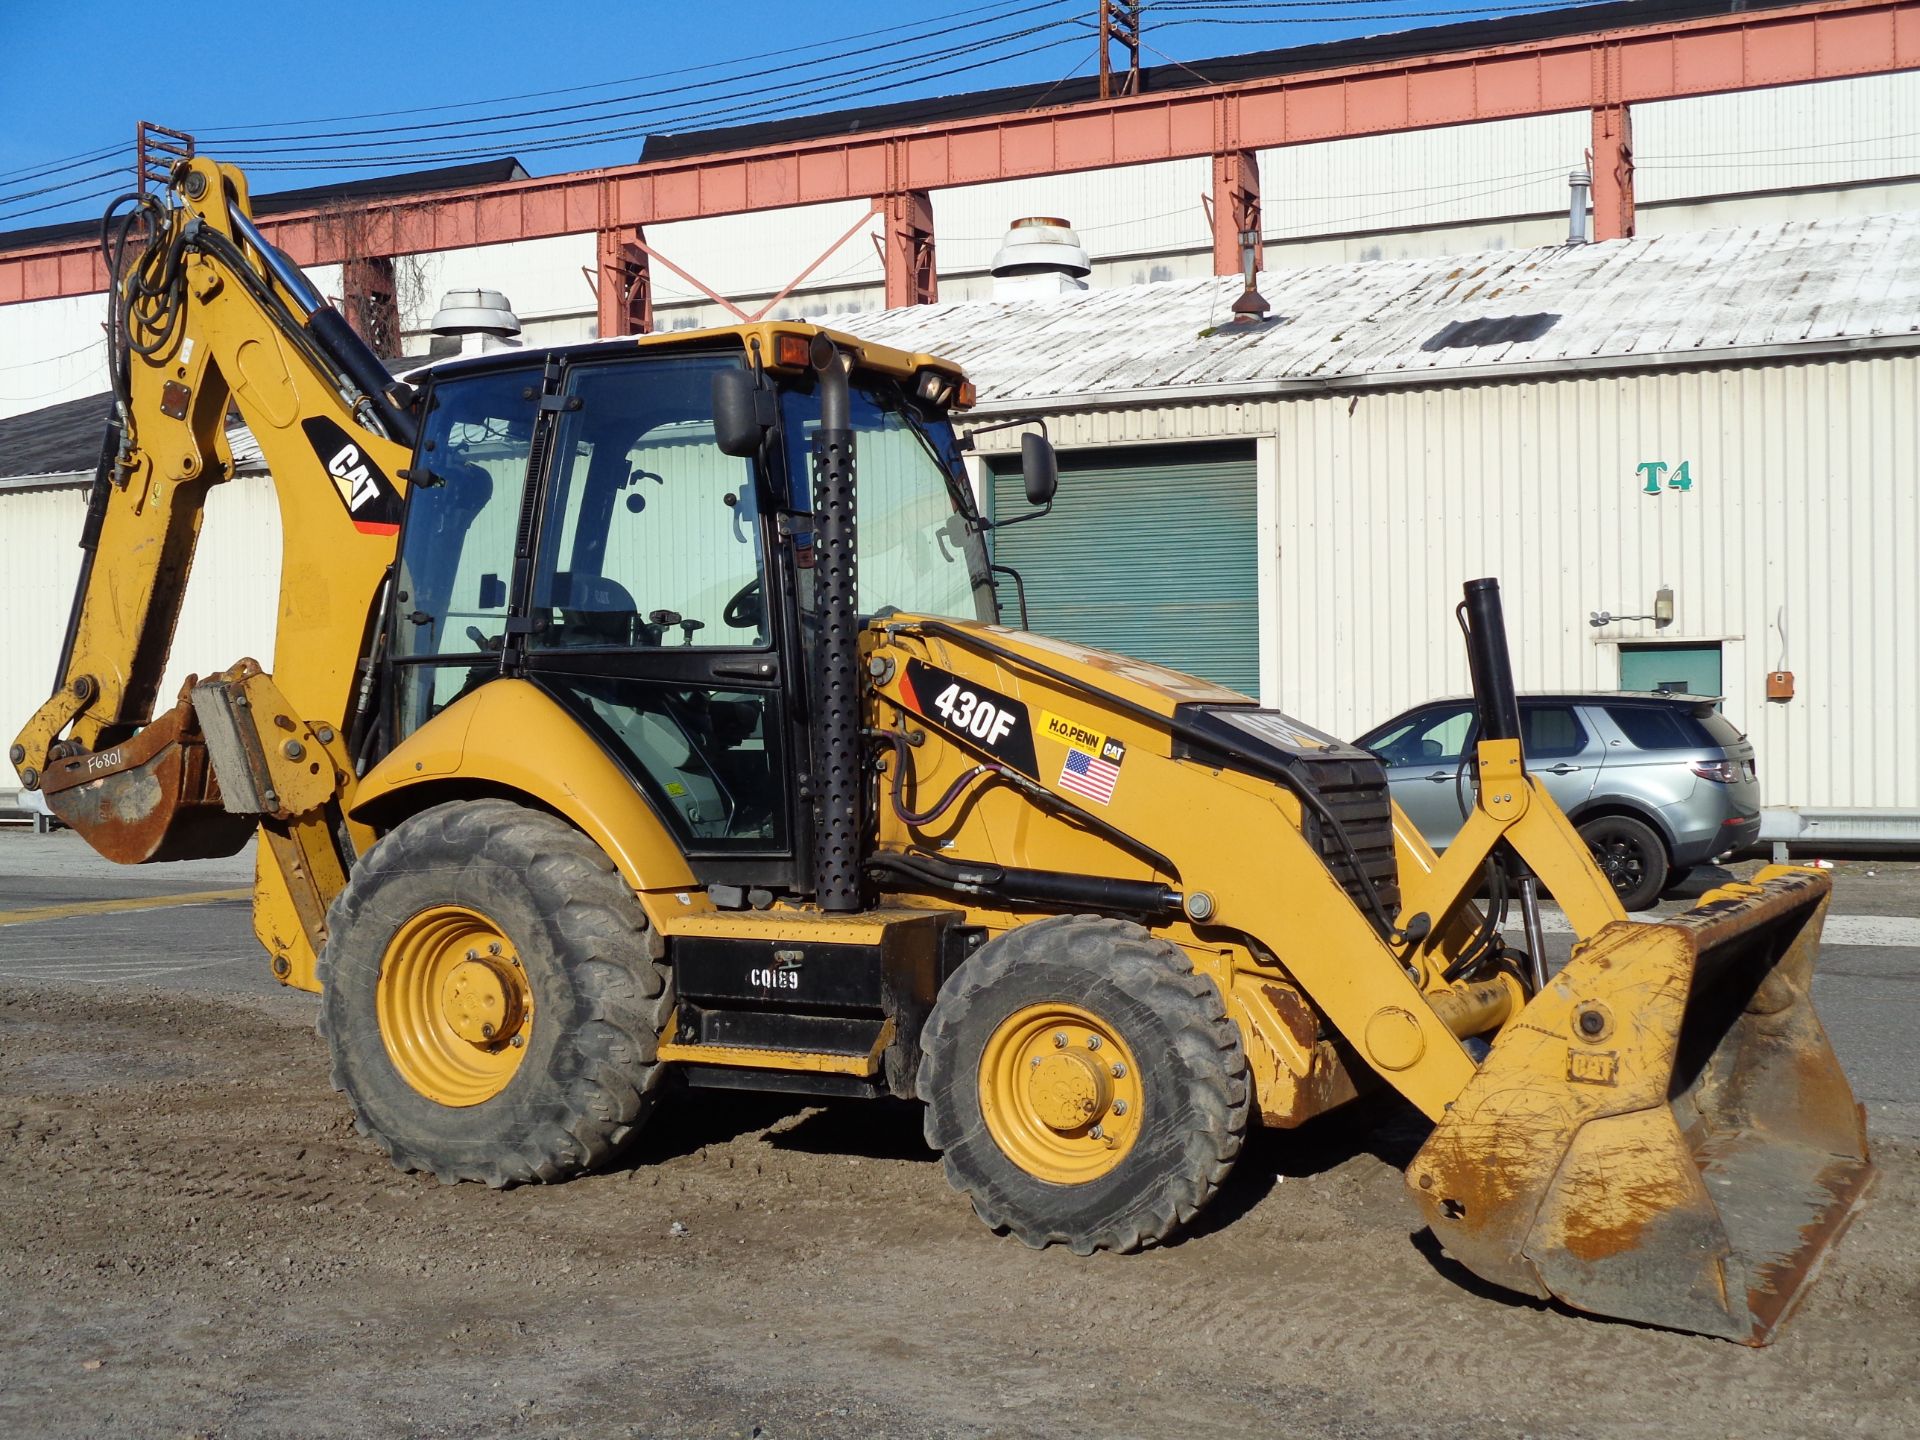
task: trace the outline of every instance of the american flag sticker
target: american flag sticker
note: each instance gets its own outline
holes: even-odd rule
[[[1110,803],[1120,771],[1118,763],[1069,746],[1058,783],[1060,789],[1080,795],[1104,806]]]

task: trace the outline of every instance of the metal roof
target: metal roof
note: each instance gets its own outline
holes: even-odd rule
[[[103,393],[0,419],[0,490],[30,489],[85,484],[91,480],[99,460],[103,436],[112,411],[112,395]],[[234,457],[234,475],[265,474],[264,459],[251,431],[230,414],[226,437]]]
[[[1337,66],[1369,64],[1601,30],[1784,7],[1800,0],[1605,0],[1601,3],[1397,29],[1297,46],[1141,66],[1139,94],[1157,94]],[[1097,74],[1055,81],[944,94],[714,128],[648,134],[639,158],[644,162],[723,153],[795,140],[864,133],[883,128],[941,125],[965,117],[1062,107],[1099,100]],[[895,41],[877,48],[876,56],[907,42]],[[1148,33],[1164,22],[1149,18]],[[875,83],[874,90],[899,88]]]
[[[252,214],[258,219],[296,209],[334,204],[348,206],[396,196],[428,195],[449,190],[499,184],[529,177],[525,168],[512,155],[435,168],[349,180],[341,180],[289,190],[250,195]],[[15,229],[0,234],[0,251],[22,249],[100,233],[100,221],[96,216]]]
[[[1240,280],[1224,277],[1105,289],[1055,299],[914,307],[883,312],[851,322],[861,336],[958,361],[977,384],[983,407],[1188,402],[1294,391],[1517,378],[1520,374],[1723,362],[1874,348],[1920,348],[1920,213],[1835,218],[1577,245],[1270,271],[1258,283],[1276,318],[1252,327],[1230,323]]]

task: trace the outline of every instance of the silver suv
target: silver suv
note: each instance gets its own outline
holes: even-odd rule
[[[1718,712],[1713,696],[1625,693],[1524,695],[1520,699],[1526,764],[1587,840],[1627,910],[1645,909],[1692,867],[1757,842],[1760,828],[1759,788],[1753,747],[1735,725]],[[1469,760],[1475,735],[1472,700],[1435,701],[1409,710],[1371,731],[1356,742],[1385,761],[1393,798],[1436,851],[1451,843],[1474,804]]]

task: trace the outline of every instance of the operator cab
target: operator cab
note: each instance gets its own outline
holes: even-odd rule
[[[387,625],[382,754],[464,695],[503,675],[527,679],[562,704],[626,771],[679,841],[703,882],[804,887],[807,664],[815,624],[812,439],[820,424],[819,383],[805,356],[818,331],[753,325],[694,337],[673,334],[538,353],[509,352],[436,367],[428,381]],[[831,341],[852,358],[851,417],[858,453],[858,607],[990,622],[998,618],[983,532],[947,413],[964,384],[953,370],[837,335]],[[737,411],[743,394],[754,429],[743,441]]]

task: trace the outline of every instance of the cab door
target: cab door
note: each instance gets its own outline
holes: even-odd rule
[[[788,617],[764,597],[784,592],[773,570],[773,536],[754,463],[724,454],[714,445],[710,389],[716,368],[741,364],[738,357],[681,355],[571,366],[545,408],[552,434],[517,645],[521,672],[565,705],[620,763],[680,841],[703,881],[776,885],[790,884],[796,815],[781,638]]]
[[[456,700],[501,674],[510,621],[510,595],[541,377],[540,366],[522,362],[434,380],[415,456],[389,611],[385,687],[389,702],[375,753],[384,753]]]

